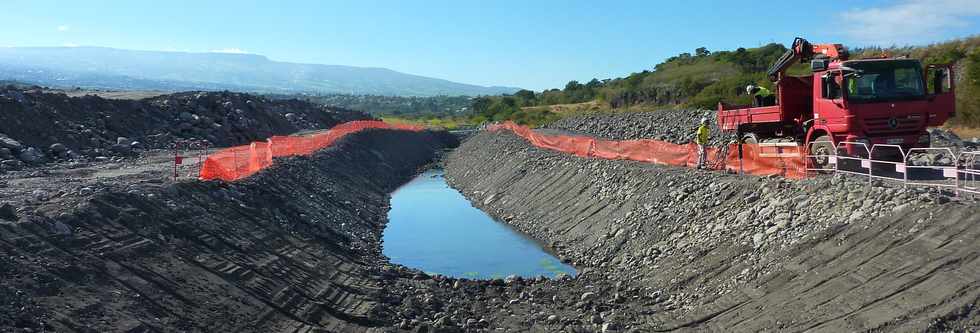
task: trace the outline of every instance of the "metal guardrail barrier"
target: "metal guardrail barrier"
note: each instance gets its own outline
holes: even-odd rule
[[[980,195],[980,151],[964,152],[956,156],[951,148],[913,148],[906,151],[899,145],[883,144],[872,145],[869,150],[867,144],[859,142],[841,142],[836,145],[833,153],[814,154],[815,145],[828,143],[822,142],[811,142],[804,151],[804,167],[807,175],[818,172],[829,172],[855,175],[868,177],[869,184],[873,179],[900,182],[904,185],[924,186],[953,190],[957,196],[964,194]],[[930,165],[914,165],[917,157],[927,154],[932,156],[924,160]],[[826,163],[816,163],[818,159],[825,159]],[[938,165],[933,161],[949,161]]]
[[[871,169],[870,151],[865,143],[843,141],[845,142],[839,142],[836,148],[836,172],[865,176],[868,176],[870,185],[871,178]]]
[[[878,145],[873,145],[870,151],[870,177],[887,180],[907,182],[906,155],[902,146],[886,144],[880,144]],[[894,161],[881,159],[881,157],[895,156]],[[883,153],[890,151],[893,152],[897,151],[898,155]]]
[[[956,156],[950,148],[911,148],[905,156],[906,166],[906,185],[930,186],[941,188],[951,188],[955,190],[958,187],[957,182],[958,175],[956,161]],[[952,165],[948,166],[940,165],[909,165],[908,160],[917,152],[934,152],[947,153]],[[952,183],[948,182],[952,179]],[[925,174],[920,176],[919,174]]]
[[[958,165],[957,172],[957,191],[973,194],[975,195],[980,194],[980,180],[980,152],[961,152],[956,161]]]

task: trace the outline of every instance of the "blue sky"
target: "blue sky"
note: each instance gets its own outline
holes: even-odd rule
[[[839,42],[849,46],[922,44],[980,33],[980,0],[825,1],[813,2],[787,1],[597,1],[375,1],[371,0],[349,1],[77,1],[11,0],[0,2],[0,46],[102,46],[143,50],[251,52],[279,61],[383,67],[409,73],[483,85],[516,86],[538,90],[563,86],[566,81],[616,77],[650,68],[670,56],[704,46],[712,51],[757,46],[770,42],[789,43],[797,34],[815,42]]]

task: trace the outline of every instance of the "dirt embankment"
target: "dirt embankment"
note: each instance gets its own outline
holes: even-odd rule
[[[380,237],[385,221],[389,192],[408,180],[441,150],[454,145],[455,139],[443,133],[370,130],[347,137],[334,146],[312,156],[285,159],[268,170],[237,183],[187,181],[174,183],[156,178],[115,180],[109,177],[91,181],[103,184],[101,192],[38,198],[5,198],[16,205],[30,201],[33,209],[0,217],[0,331],[119,332],[181,331],[244,332],[364,331],[371,327],[396,325],[400,320],[389,299],[400,278],[411,281],[411,273],[403,269],[388,268],[380,249]],[[36,177],[60,177],[40,174]]]
[[[866,182],[830,176],[814,180],[790,181],[773,178],[746,177],[631,162],[579,158],[534,148],[515,135],[504,133],[481,133],[464,142],[447,160],[447,179],[479,207],[549,246],[584,270],[583,278],[617,285],[611,289],[597,288],[593,297],[610,305],[603,308],[580,307],[572,312],[566,326],[599,329],[588,321],[594,315],[635,331],[857,331],[873,329],[912,331],[978,328],[980,294],[980,206],[975,202],[962,202],[921,190],[877,185],[869,188]],[[546,332],[548,321],[535,321],[531,325]]]
[[[270,100],[263,97],[240,93],[222,92],[188,92],[157,96],[139,100],[106,99],[95,96],[70,97],[66,94],[45,92],[38,89],[20,89],[9,86],[0,90],[0,172],[57,161],[82,163],[135,155],[148,149],[167,149],[174,141],[183,140],[209,141],[211,145],[219,147],[243,144],[275,135],[285,135],[305,130],[329,128],[341,122],[371,118],[362,113],[336,108],[330,108],[296,100]]]

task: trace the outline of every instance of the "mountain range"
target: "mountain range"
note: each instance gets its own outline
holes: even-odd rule
[[[143,51],[96,47],[0,47],[0,80],[13,80],[57,87],[78,87],[95,89],[176,91],[183,90],[229,90],[265,93],[363,94],[401,96],[461,96],[494,95],[516,92],[519,88],[475,85],[403,73],[384,68],[278,62],[257,54],[171,52],[167,51]]]

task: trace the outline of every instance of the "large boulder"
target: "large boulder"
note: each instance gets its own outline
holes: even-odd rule
[[[45,158],[44,154],[39,150],[33,147],[28,148],[23,150],[18,154],[18,158],[25,163],[32,164],[36,164],[44,162]]]
[[[7,148],[15,152],[22,150],[25,147],[19,142],[0,133],[0,148]]]
[[[50,151],[55,154],[60,155],[66,152],[67,151],[67,147],[63,144],[59,143],[54,143],[56,144],[52,144],[49,148]]]
[[[117,154],[118,155],[127,155],[131,154],[132,150],[131,151],[131,146],[126,144],[113,144],[115,145],[110,146],[110,150]]]

